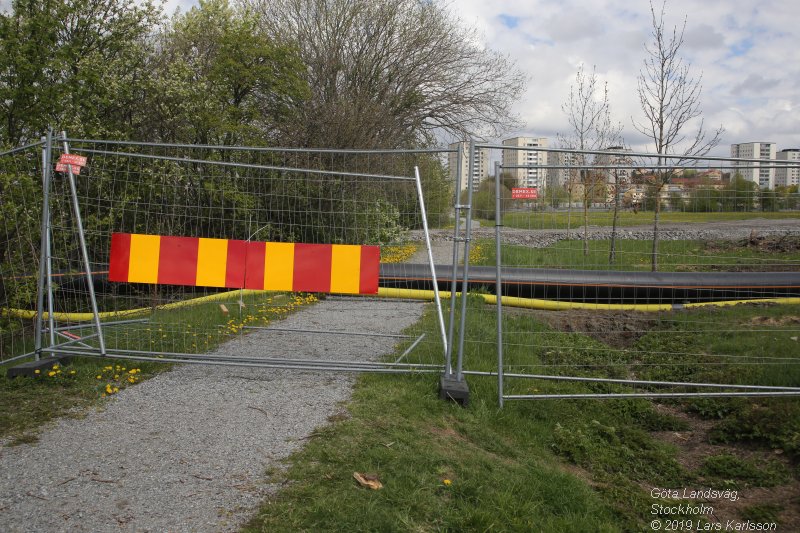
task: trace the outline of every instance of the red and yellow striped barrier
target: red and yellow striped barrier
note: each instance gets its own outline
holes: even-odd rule
[[[376,294],[378,290],[380,251],[377,246],[261,242],[221,239],[165,236],[138,234],[112,233],[108,280],[118,282],[165,284],[282,291],[360,294]]]

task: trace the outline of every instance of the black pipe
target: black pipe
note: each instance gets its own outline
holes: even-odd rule
[[[556,300],[607,303],[673,303],[743,299],[794,297],[800,296],[800,272],[658,272],[540,269],[504,267],[503,295]],[[380,270],[380,287],[432,289],[429,267],[424,264],[382,264]],[[495,272],[493,266],[471,266],[469,270],[469,288],[494,293]],[[436,265],[439,290],[449,290],[452,274],[452,266]],[[459,266],[458,271],[460,277],[462,270]]]

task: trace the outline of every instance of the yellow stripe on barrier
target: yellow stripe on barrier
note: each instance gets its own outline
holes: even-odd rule
[[[199,238],[196,283],[199,286],[214,287],[225,287],[226,275],[228,240],[223,239]]]
[[[353,245],[332,245],[331,270],[331,282],[330,291],[334,293],[342,293],[359,294],[360,276],[361,246]]]
[[[267,242],[265,250],[264,285],[265,290],[280,291],[292,291],[294,271],[294,243],[287,243]]]
[[[159,256],[160,252],[160,236],[154,235],[142,235],[136,234],[131,236],[130,250],[131,256],[143,258],[139,261],[131,261],[128,274],[129,282],[146,283],[157,283],[158,279]]]

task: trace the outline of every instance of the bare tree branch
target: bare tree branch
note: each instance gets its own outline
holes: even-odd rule
[[[276,40],[294,46],[307,66],[308,82],[313,94],[306,107],[299,143],[310,145],[349,146],[368,147],[411,144],[429,140],[438,132],[445,132],[455,137],[495,137],[519,124],[510,107],[524,89],[525,77],[509,58],[481,47],[474,31],[466,28],[438,2],[415,0],[241,0],[260,15],[262,28]]]

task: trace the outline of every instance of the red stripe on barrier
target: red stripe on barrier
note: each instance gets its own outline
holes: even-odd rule
[[[307,244],[297,243],[295,246],[293,278],[293,291],[304,292],[330,292],[331,281],[332,248],[331,244]]]
[[[198,257],[199,239],[190,237],[161,236],[159,247],[158,284],[184,285],[195,285]]]
[[[359,294],[378,294],[380,254],[380,248],[377,246],[361,246]]]
[[[248,242],[245,270],[245,278],[244,287],[249,289],[264,290],[264,280],[265,258],[266,242]]]
[[[129,270],[131,235],[126,233],[112,233],[109,263],[109,272],[108,277],[109,281],[118,282],[127,282]]]
[[[243,288],[245,283],[246,262],[247,254],[247,242],[242,240],[228,240],[225,286],[229,288]]]

